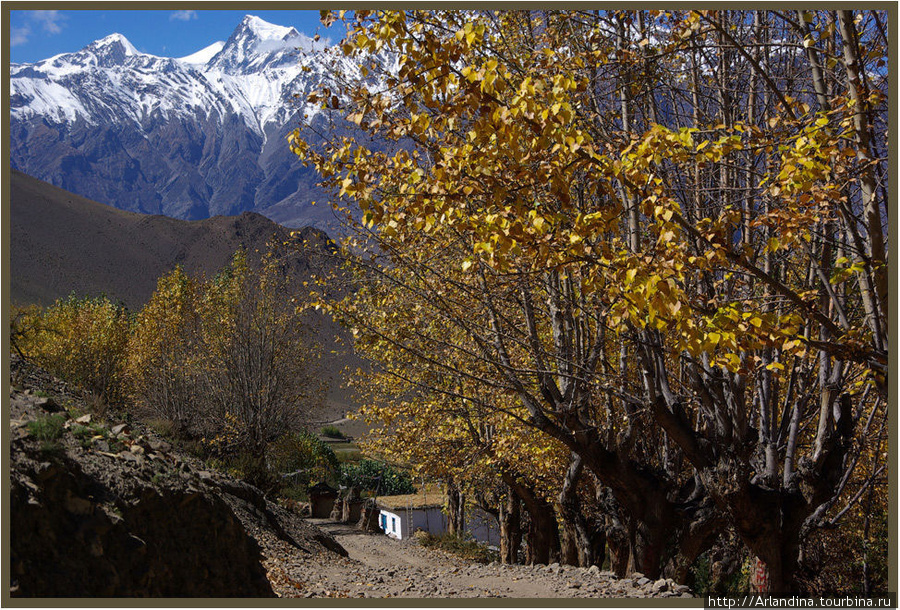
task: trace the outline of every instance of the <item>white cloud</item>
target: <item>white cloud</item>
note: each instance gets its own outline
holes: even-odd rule
[[[31,19],[41,24],[44,31],[51,34],[57,34],[62,31],[63,23],[66,17],[57,10],[37,10],[28,12]]]
[[[172,13],[170,16],[170,21],[176,20],[187,21],[198,18],[198,13],[194,10],[183,10]]]
[[[31,32],[30,28],[27,26],[16,28],[11,28],[10,33],[10,46],[12,47],[23,44],[28,43],[28,38]]]

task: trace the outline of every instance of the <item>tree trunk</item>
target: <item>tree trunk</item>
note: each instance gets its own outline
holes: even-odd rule
[[[447,530],[450,535],[457,535],[458,531],[457,527],[458,523],[458,517],[459,493],[451,481],[449,481],[447,489],[447,514],[448,518],[447,525]]]
[[[640,572],[649,578],[656,579],[661,576],[663,555],[665,548],[666,537],[670,532],[669,527],[658,520],[653,520],[656,522],[634,521],[631,540],[631,561],[633,571]]]
[[[844,66],[847,77],[847,88],[854,106],[853,122],[857,156],[860,165],[859,182],[867,232],[866,246],[868,257],[861,260],[867,267],[866,272],[859,274],[861,292],[876,348],[880,351],[887,350],[888,324],[887,316],[888,292],[887,269],[881,211],[876,192],[875,170],[869,152],[869,130],[866,112],[867,107],[865,87],[862,78],[862,69],[853,14],[850,10],[839,10],[838,19],[843,45]],[[870,272],[874,277],[874,283],[870,278]]]
[[[606,536],[606,543],[610,556],[610,570],[615,573],[618,578],[623,578],[627,576],[630,557],[630,547],[627,532],[620,524],[616,523],[609,527]]]
[[[812,511],[810,503],[799,490],[773,489],[745,482],[739,489],[723,494],[721,489],[709,489],[719,503],[727,503],[735,531],[746,546],[763,564],[768,590],[772,594],[797,593],[794,579],[799,567],[800,543],[804,530],[805,519]],[[827,477],[826,482],[833,485],[833,480]]]
[[[665,567],[664,576],[670,578],[679,583],[686,583],[688,578],[691,567],[699,556],[713,545],[727,526],[727,522],[710,499],[706,498],[696,512],[694,517],[687,526],[687,531],[678,534],[679,546],[679,551],[671,557],[670,561]]]
[[[509,471],[505,471],[500,474],[504,481],[515,494],[520,498],[528,513],[528,549],[526,562],[532,564],[547,564],[559,559],[560,550],[560,540],[555,510],[547,501],[541,498],[530,488],[518,480]]]
[[[447,493],[448,533],[457,536],[461,536],[465,533],[464,514],[464,496],[456,486],[452,479],[447,482]]]
[[[522,538],[520,504],[520,499],[509,489],[506,499],[500,503],[500,529],[501,535],[500,550],[501,564],[518,564],[518,555]]]
[[[794,577],[799,569],[798,559],[799,555],[799,539],[794,543],[783,541],[773,540],[772,552],[766,553],[767,559],[761,560],[765,568],[768,588],[766,592],[774,595],[787,594],[796,594],[799,590],[794,581]]]
[[[607,535],[605,531],[598,523],[590,530],[590,541],[592,552],[592,565],[602,566],[605,559],[606,553]]]
[[[578,535],[574,523],[565,516],[560,508],[560,516],[563,521],[563,526],[560,532],[560,558],[559,563],[565,565],[580,566],[579,562]]]
[[[529,517],[529,552],[531,564],[548,564],[558,560],[560,551],[560,542],[555,513],[551,505],[545,502],[538,502],[528,507]]]
[[[562,564],[586,567],[595,564],[594,546],[587,522],[582,512],[577,491],[579,481],[583,472],[583,460],[574,452],[571,457],[571,462],[565,478],[559,497],[559,515],[562,522],[560,562]]]
[[[610,458],[598,454],[601,448],[595,446],[581,454],[587,466],[598,475],[599,480],[610,487],[617,502],[629,515],[629,536],[634,569],[653,579],[659,578],[670,548],[677,553],[678,546],[670,544],[675,534],[683,529],[679,525],[690,522],[690,514],[676,514],[675,505],[668,496],[667,490],[661,485],[662,481],[643,471],[637,471],[618,456]]]

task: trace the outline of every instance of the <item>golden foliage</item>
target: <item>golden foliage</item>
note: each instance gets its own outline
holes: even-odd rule
[[[43,310],[33,309],[26,311],[16,319],[19,333],[15,343],[23,355],[54,374],[90,392],[106,403],[120,405],[125,396],[126,389],[124,367],[131,324],[125,309],[102,297],[80,299],[72,295]]]

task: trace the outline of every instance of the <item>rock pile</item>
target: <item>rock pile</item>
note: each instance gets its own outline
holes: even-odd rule
[[[39,371],[18,380],[22,385],[10,389],[11,475],[11,596],[274,596],[263,565],[263,550],[274,541],[292,548],[301,557],[310,558],[322,554],[347,554],[333,538],[265,499],[259,490],[229,477],[206,470],[194,459],[177,455],[164,440],[123,423],[106,426],[87,413],[78,393]]]

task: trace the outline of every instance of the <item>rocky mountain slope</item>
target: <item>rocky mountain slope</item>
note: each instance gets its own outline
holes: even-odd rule
[[[269,556],[289,549],[296,562],[322,562],[326,557],[347,555],[345,550],[329,535],[268,500],[255,488],[222,474],[208,471],[197,460],[176,453],[167,442],[141,426],[100,420],[88,413],[79,394],[58,380],[13,358],[10,394],[10,525],[11,595],[19,597],[98,597],[113,596],[184,597],[270,597],[275,595],[265,564]]]
[[[333,230],[334,224],[329,207],[309,205],[323,195],[315,189],[316,176],[301,167],[287,146],[286,135],[302,122],[325,122],[317,107],[305,102],[308,92],[339,77],[359,78],[359,66],[344,58],[337,47],[325,47],[291,28],[274,25],[248,14],[228,39],[183,58],[158,57],[137,51],[122,34],[112,34],[74,53],[61,54],[33,64],[10,65],[10,138],[12,167],[77,194],[131,211],[193,220],[254,210],[288,227],[313,226]]]

